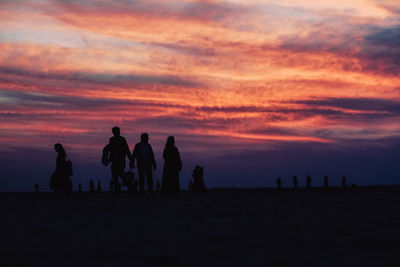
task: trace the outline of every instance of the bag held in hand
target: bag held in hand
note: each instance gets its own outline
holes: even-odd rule
[[[109,145],[106,145],[103,149],[102,158],[101,160],[103,165],[106,166],[108,166],[111,161],[110,158],[110,152]]]

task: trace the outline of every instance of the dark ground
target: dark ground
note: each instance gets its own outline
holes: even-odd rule
[[[353,189],[313,189],[309,190],[241,189],[212,190],[206,193],[194,193],[184,192],[177,196],[143,195],[112,197],[110,193],[75,193],[69,197],[62,197],[47,193],[0,193],[1,227],[0,233],[2,266],[208,266],[400,266],[400,187],[370,187]]]

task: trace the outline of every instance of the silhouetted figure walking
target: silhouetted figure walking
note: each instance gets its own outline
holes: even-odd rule
[[[129,160],[131,157],[129,147],[125,138],[120,135],[120,127],[113,127],[112,132],[114,136],[109,139],[108,149],[109,151],[109,159],[111,163],[111,168],[112,178],[114,182],[114,192],[120,192],[120,186],[116,186],[119,184],[119,177],[123,181],[126,162],[126,156]]]
[[[53,145],[57,153],[56,164],[56,169],[53,173],[51,177],[50,184],[50,188],[57,192],[65,192],[69,193],[72,192],[72,180],[68,177],[72,176],[72,162],[66,160],[67,156],[65,151],[63,147],[60,143]]]
[[[206,188],[204,182],[204,168],[197,165],[193,171],[192,175],[193,179],[192,188],[192,192],[205,192],[206,190]]]
[[[102,192],[101,183],[101,182],[99,179],[96,192],[98,193]]]
[[[281,189],[281,184],[282,186],[281,179],[279,176],[276,181],[277,185],[277,188],[280,189]]]
[[[164,164],[162,182],[161,190],[165,193],[179,193],[180,188],[179,181],[179,173],[182,168],[182,164],[179,151],[175,145],[174,136],[168,136],[166,144],[163,152]]]
[[[144,193],[144,183],[145,177],[147,180],[148,192],[153,193],[153,184],[152,169],[156,170],[156,164],[153,151],[151,146],[148,142],[149,138],[147,133],[143,133],[141,136],[141,142],[137,143],[134,148],[131,159],[130,166],[131,168],[135,168],[135,159],[137,165],[139,177],[139,185],[141,193]]]
[[[306,180],[306,185],[309,190],[311,187],[311,176],[309,175],[307,175]]]
[[[344,176],[342,176],[342,178],[341,182],[342,188],[346,188],[346,177]]]
[[[328,188],[329,186],[328,181],[328,177],[327,174],[324,178],[324,188]]]
[[[90,192],[93,193],[95,192],[94,181],[92,180],[90,180]]]
[[[295,189],[299,188],[298,187],[298,180],[297,176],[293,176],[292,180],[293,178],[293,184]]]
[[[78,184],[78,192],[81,193],[82,191],[82,185],[80,184]]]
[[[34,186],[34,192],[38,193],[39,191],[39,187],[38,183],[35,183]]]

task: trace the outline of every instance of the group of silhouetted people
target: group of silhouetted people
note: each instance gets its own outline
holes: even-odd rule
[[[128,159],[130,169],[137,167],[140,192],[144,194],[146,180],[148,192],[153,193],[153,172],[157,167],[152,147],[149,143],[149,137],[147,133],[142,133],[140,137],[140,142],[136,144],[131,154],[126,138],[121,136],[119,127],[113,127],[112,130],[113,135],[109,140],[108,144],[104,147],[101,161],[106,167],[111,163],[112,188],[114,193],[118,194],[121,190],[120,178],[123,186],[127,186],[129,191],[132,192],[134,187],[133,182],[135,181],[133,171],[125,172],[126,164],[126,159]],[[182,169],[182,163],[179,151],[175,144],[174,136],[168,136],[166,144],[163,153],[164,164],[161,185],[157,182],[157,186],[161,192],[175,194],[180,192],[179,174]],[[67,160],[67,155],[62,145],[58,143],[54,146],[57,153],[56,165],[56,169],[51,177],[50,184],[50,188],[57,192],[72,192],[72,183],[70,177],[72,174],[72,164],[70,160]],[[197,184],[200,184],[197,174],[195,180]],[[94,191],[94,184],[91,184],[91,191]],[[203,168],[201,169],[201,181],[202,177]],[[205,190],[204,180],[202,186]],[[99,184],[97,191],[101,190]]]
[[[191,179],[189,182],[189,191],[196,192],[205,192],[206,190],[206,188],[204,182],[204,168],[198,165],[197,165],[193,171],[192,175],[193,179],[193,182]]]
[[[120,135],[120,130],[117,126],[112,129],[113,135],[103,150],[103,154],[102,161],[105,166],[111,163],[111,171],[114,187],[114,192],[118,193],[121,189],[117,186],[120,178],[130,191],[132,186],[130,182],[126,182],[127,177],[125,173],[126,161],[126,157],[130,162],[130,169],[137,167],[139,178],[139,184],[140,192],[144,194],[146,181],[149,193],[153,193],[153,170],[156,170],[157,166],[152,147],[149,143],[149,137],[147,133],[142,133],[140,137],[140,142],[136,144],[131,154],[125,138]],[[168,193],[178,193],[180,189],[179,184],[179,173],[182,168],[182,164],[180,154],[175,144],[175,140],[173,136],[168,136],[166,144],[163,153],[164,164],[161,188],[161,192]]]
[[[306,186],[308,189],[311,188],[311,182],[312,180],[310,175],[307,175],[306,180]],[[292,178],[293,186],[296,190],[298,187],[298,180],[297,176],[293,176]],[[329,181],[328,176],[327,174],[324,178],[323,182],[324,188],[329,188]],[[280,177],[278,177],[276,181],[277,187],[279,189],[283,188],[282,187],[282,182]],[[346,177],[344,176],[342,176],[341,183],[342,188],[346,188]],[[352,185],[352,187],[355,187],[355,185]]]

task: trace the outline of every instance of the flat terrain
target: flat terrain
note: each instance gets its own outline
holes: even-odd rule
[[[176,196],[165,196],[157,193],[131,196],[124,194],[115,198],[109,193],[75,193],[69,197],[58,196],[48,193],[0,193],[0,206],[1,212],[0,233],[2,266],[195,266],[387,266],[400,266],[400,187],[367,187],[354,189],[310,189],[282,189],[232,189],[212,190],[206,193],[183,192]]]

